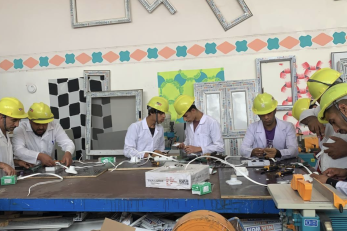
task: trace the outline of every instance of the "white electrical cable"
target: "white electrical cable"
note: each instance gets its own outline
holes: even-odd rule
[[[81,156],[77,162],[78,163],[82,164],[83,165],[87,165],[89,166],[86,167],[91,167],[102,166],[106,164],[102,162],[83,162],[81,161],[82,157],[82,154]],[[88,164],[95,164],[93,165],[88,165]]]
[[[133,163],[131,162],[126,160],[119,163],[119,164],[114,167],[111,171],[112,172],[118,168],[118,166],[119,166],[124,163]]]
[[[39,185],[54,183],[57,183],[63,181],[63,177],[60,176],[56,174],[50,173],[37,173],[29,175],[23,177],[19,176],[17,179],[17,180],[21,180],[31,177],[39,175],[49,175],[54,176],[61,179],[57,180],[43,182],[37,183],[29,187],[28,195],[26,196],[29,196],[31,191],[31,188],[35,187]]]
[[[186,170],[189,165],[190,164],[194,161],[201,158],[211,158],[216,159],[220,161],[225,164],[229,165],[230,166],[236,171],[236,170],[235,166],[219,158],[212,156],[202,156],[198,157],[194,159],[189,162],[188,163],[185,168]],[[255,181],[250,178],[245,174],[243,172],[239,171],[239,173],[245,177],[245,178],[254,183],[259,185],[267,187],[267,185],[263,184],[260,183]]]
[[[235,156],[226,156],[224,160],[227,161],[227,159],[233,157],[237,157]],[[238,165],[234,165],[235,167],[239,167],[244,165],[246,163],[242,163]]]
[[[301,163],[298,163],[298,165],[302,166],[307,170],[309,174],[312,174],[312,172],[305,166]]]
[[[174,159],[174,158],[163,155],[155,152],[149,151],[140,151],[142,152],[138,152],[138,154],[147,153],[151,154],[155,154],[155,155],[164,157],[169,159],[169,160],[178,162],[178,160]],[[111,170],[111,172],[115,171],[118,167],[119,166],[124,163],[133,163],[131,162],[126,160],[121,162]],[[150,158],[154,158],[153,157],[149,155],[149,157],[145,158],[140,158],[140,160],[148,159],[147,160],[145,163],[141,164],[138,164],[136,165],[141,166],[145,164],[149,161]]]

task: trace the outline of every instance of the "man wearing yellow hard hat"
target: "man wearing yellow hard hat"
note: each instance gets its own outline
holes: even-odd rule
[[[11,142],[8,133],[14,130],[19,124],[20,120],[27,117],[27,115],[24,110],[23,104],[19,100],[15,98],[6,97],[0,100],[0,178],[5,175],[17,175],[14,168],[14,164],[28,168],[30,165],[23,161],[13,159],[13,151]]]
[[[164,129],[161,124],[165,119],[165,113],[168,113],[169,109],[169,103],[165,98],[155,96],[147,103],[148,115],[144,120],[133,123],[129,127],[125,138],[124,153],[125,156],[130,158],[132,157],[145,158],[150,154],[143,151],[153,151],[162,154],[165,149]]]
[[[20,159],[32,164],[37,164],[41,163],[46,166],[55,166],[56,164],[54,160],[55,148],[55,143],[62,148],[65,153],[61,161],[68,166],[70,166],[72,162],[72,153],[74,153],[75,148],[74,144],[67,135],[61,126],[58,121],[54,121],[54,116],[51,111],[49,106],[41,102],[42,103],[35,103],[29,108],[28,115],[29,121],[21,122],[18,128],[14,132],[13,143],[15,156]]]
[[[321,99],[320,108],[318,115],[319,122],[323,124],[331,124],[335,132],[342,134],[347,134],[347,83],[342,83],[337,85],[333,86],[324,93]],[[324,171],[322,175],[311,174],[311,176],[317,179],[323,183],[329,184],[343,192],[347,195],[347,182],[337,180],[336,178],[345,180],[347,178],[347,174],[346,165],[340,168],[330,168]],[[335,143],[339,142],[338,139]]]
[[[187,123],[185,134],[186,140],[177,147],[185,150],[188,155],[193,153],[198,155],[216,152],[224,152],[224,144],[220,127],[220,125],[215,119],[210,116],[204,114],[196,108],[195,103],[194,105],[195,98],[187,95],[181,95],[176,99],[174,103],[174,107],[177,113],[177,117],[178,119],[182,117]]]
[[[311,132],[316,133],[318,137],[321,137],[320,148],[323,146],[329,149],[324,150],[328,155],[322,155],[318,161],[317,170],[322,172],[331,167],[342,167],[347,165],[347,135],[335,133],[333,127],[329,124],[324,125],[320,123],[317,117],[321,107],[318,107],[311,109],[306,110],[301,113],[299,121],[304,124],[308,126]],[[315,101],[320,102],[322,95],[329,89],[334,86],[342,83],[341,73],[332,69],[328,68],[324,68],[315,72],[308,81],[307,85],[310,93]],[[329,143],[326,142],[329,140]]]
[[[290,123],[276,118],[275,116],[278,103],[273,97],[273,96],[267,93],[259,94],[254,100],[252,109],[254,113],[258,115],[260,119],[260,121],[250,124],[242,143],[241,150],[241,155],[245,157],[262,157],[264,156],[270,158],[288,158],[297,156],[298,152],[298,145],[294,126]]]

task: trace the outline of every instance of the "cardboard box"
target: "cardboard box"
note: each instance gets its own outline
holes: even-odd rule
[[[124,224],[114,221],[110,219],[106,218],[102,226],[100,231],[148,231],[148,229],[137,228],[128,226]]]
[[[186,165],[185,164],[181,164],[174,162],[168,162],[163,166],[158,168],[147,172],[145,174],[146,187],[160,188],[175,189],[191,189],[193,184],[200,183],[210,179],[209,170],[209,166],[207,165],[190,164],[187,169],[185,169]]]

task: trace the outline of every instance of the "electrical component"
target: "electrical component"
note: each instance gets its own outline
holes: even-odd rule
[[[249,173],[246,167],[235,167],[235,170],[236,176],[245,176],[243,175],[249,176]]]
[[[268,160],[249,160],[248,163],[248,167],[257,167],[266,166],[270,165],[270,161]]]
[[[240,185],[243,183],[241,181],[237,180],[237,176],[235,175],[231,175],[231,176],[230,180],[227,180],[226,183],[230,185]]]
[[[15,175],[11,175],[13,176],[5,176],[1,177],[1,185],[13,185],[17,183],[17,176]]]

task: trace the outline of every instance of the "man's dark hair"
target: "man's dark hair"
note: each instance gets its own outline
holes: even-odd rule
[[[148,116],[150,116],[152,114],[156,114],[156,111],[158,114],[162,114],[165,112],[162,112],[156,109],[152,108],[151,108],[149,109],[148,110]]]
[[[193,109],[198,110],[194,104],[186,111],[189,112]]]

